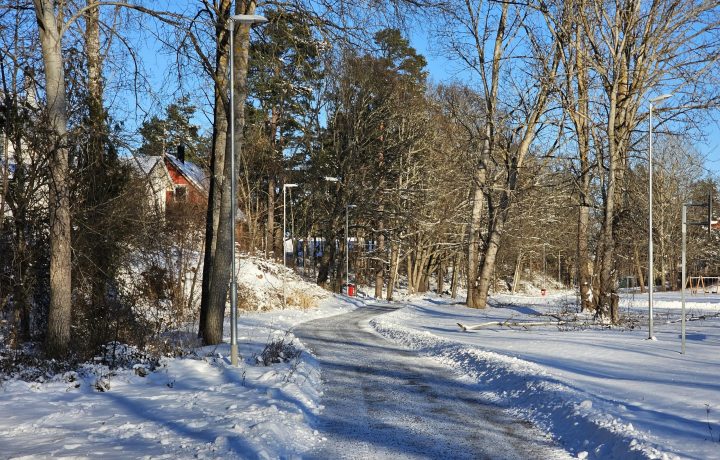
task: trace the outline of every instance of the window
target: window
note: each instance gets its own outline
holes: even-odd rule
[[[187,190],[185,185],[175,185],[174,190],[173,196],[175,202],[186,202],[187,200]]]

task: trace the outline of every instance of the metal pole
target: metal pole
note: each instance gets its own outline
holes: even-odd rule
[[[653,173],[652,150],[652,119],[653,105],[650,101],[649,112],[649,158],[648,162],[649,182],[648,192],[649,208],[648,249],[648,297],[649,325],[648,340],[654,339],[653,330],[653,290],[654,280],[653,257]]]
[[[682,212],[682,221],[681,230],[682,236],[681,281],[682,285],[681,290],[681,316],[682,314],[681,323],[681,353],[685,355],[686,337],[686,327],[685,304],[685,294],[686,272],[686,232],[687,222],[686,213],[687,205],[683,203]]]
[[[559,250],[558,255],[558,283],[561,284],[562,284],[561,279],[561,253]]]
[[[285,252],[285,195],[287,191],[287,187],[283,183],[283,308],[287,308],[287,294],[285,288],[285,260],[287,257],[287,252]]]
[[[284,269],[286,266],[286,253],[285,249],[286,231],[286,193],[287,187],[283,184],[283,235],[282,239],[283,243],[282,247],[283,253],[283,263]]]
[[[234,21],[230,21],[230,88],[231,142],[231,214],[230,218],[231,232],[231,284],[230,288],[231,292],[231,365],[238,366],[237,325],[237,287],[235,259],[235,237],[236,205],[236,182],[235,159],[235,132],[234,113],[235,109],[234,100],[234,29],[235,25]]]
[[[346,292],[349,296],[349,233],[348,235],[349,229],[349,205],[346,205],[346,220],[345,237],[346,249],[345,247],[346,252],[345,256],[346,260]]]

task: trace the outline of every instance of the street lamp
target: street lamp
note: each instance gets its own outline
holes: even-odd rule
[[[230,228],[231,239],[230,244],[232,253],[231,260],[231,283],[230,287],[231,295],[231,365],[238,366],[237,325],[237,282],[235,258],[235,231],[237,199],[236,194],[235,142],[235,128],[234,121],[235,117],[234,92],[234,27],[236,23],[252,26],[252,25],[267,22],[267,19],[262,16],[256,15],[234,15],[230,17],[227,25],[230,33],[229,64],[230,62],[230,112],[231,118],[230,122],[231,130],[231,205]]]
[[[672,97],[672,94],[665,94],[649,100],[649,151],[648,160],[649,184],[648,189],[649,211],[649,225],[648,230],[649,234],[648,241],[648,294],[649,302],[648,306],[649,316],[649,331],[648,340],[654,340],[653,329],[653,295],[654,279],[653,256],[653,184],[652,139],[652,130],[653,126],[652,122],[653,104]]]
[[[345,253],[346,261],[346,291],[349,296],[349,284],[350,286],[349,279],[349,209],[358,207],[353,204],[347,204],[346,207],[346,225],[345,229],[346,249],[346,255]]]
[[[286,192],[288,188],[293,188],[298,187],[298,184],[292,183],[287,183],[289,184],[284,184],[283,189],[283,266],[286,267],[286,256],[287,252],[285,248],[286,236]]]
[[[286,257],[287,253],[285,245],[286,245],[286,192],[288,188],[293,188],[299,185],[294,183],[283,184],[283,236],[282,240],[283,262],[283,277],[282,275],[283,283],[283,308],[286,308]]]

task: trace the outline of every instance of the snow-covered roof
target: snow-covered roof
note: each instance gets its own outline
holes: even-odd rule
[[[199,190],[207,193],[209,189],[209,178],[205,171],[200,167],[193,163],[188,161],[181,162],[178,158],[170,154],[166,154],[167,158],[178,171]]]
[[[128,160],[132,167],[147,175],[151,172],[154,167],[159,163],[162,163],[162,157],[158,156],[132,155]]]
[[[144,175],[149,177],[153,170],[158,168],[165,173],[160,173],[167,180],[168,184],[172,182],[162,157],[160,156],[150,156],[138,154],[137,155],[125,156],[120,156],[120,161],[127,162],[132,169]]]

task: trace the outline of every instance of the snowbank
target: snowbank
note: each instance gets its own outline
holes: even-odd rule
[[[720,335],[718,318],[689,323],[687,356],[679,355],[678,325],[673,318],[656,319],[658,341],[646,341],[647,331],[571,328],[561,331],[556,327],[511,328],[496,326],[473,332],[462,332],[456,323],[475,324],[492,321],[538,321],[537,315],[557,311],[572,302],[566,295],[543,297],[519,296],[496,296],[493,303],[507,307],[474,310],[433,297],[411,302],[405,308],[372,320],[372,326],[385,337],[443,362],[475,381],[486,396],[551,433],[567,449],[581,458],[718,458],[720,448],[719,383],[720,359],[717,353]],[[720,298],[716,297],[711,311],[716,311]],[[713,305],[712,299],[706,298],[705,305]]]
[[[238,304],[240,309],[251,311],[257,311],[281,309],[285,306],[289,307],[310,308],[315,307],[321,300],[329,297],[330,293],[315,284],[304,280],[291,269],[256,256],[244,255],[238,259]]]

